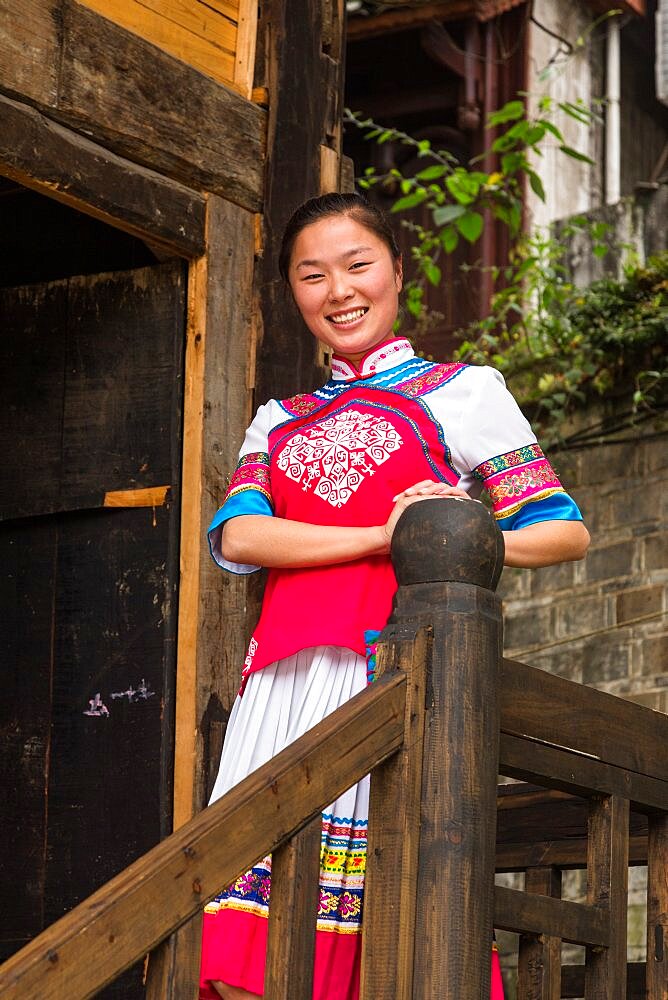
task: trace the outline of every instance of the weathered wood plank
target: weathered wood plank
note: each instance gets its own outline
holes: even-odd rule
[[[537,935],[521,935],[519,946],[518,975],[518,1000],[561,1000],[561,938],[542,933]],[[526,870],[525,892],[557,898],[561,897],[561,872],[555,868],[551,867],[531,867]]]
[[[202,195],[143,167],[138,166],[52,121],[27,105],[0,96],[0,172],[25,185],[141,238],[148,238],[183,255],[200,255],[204,248],[204,199]]]
[[[201,72],[222,83],[232,85],[234,78],[234,58],[237,41],[236,17],[226,17],[209,4],[187,2],[187,0],[78,0],[87,7],[133,32]]]
[[[631,808],[636,811],[653,811],[657,809],[668,809],[668,782],[596,760],[589,756],[506,733],[500,733],[500,772],[510,777],[536,782],[544,778],[551,788],[560,789],[582,797],[597,794],[617,794],[631,799]]]
[[[562,966],[561,997],[565,1000],[578,1000],[584,996],[585,969],[584,965]],[[647,1000],[646,987],[645,963],[628,963],[626,975],[627,1000]]]
[[[306,827],[272,854],[271,898],[264,986],[264,996],[269,1000],[312,1000],[315,935],[319,893],[319,865],[322,828],[322,818],[320,814]]]
[[[25,1000],[26,996],[38,996],[43,1000],[60,1000],[65,990],[68,1000],[85,1000],[165,938],[241,872],[280,845],[360,777],[400,747],[403,739],[406,689],[406,678],[398,676],[382,679],[344,705],[254,773],[216,803],[158,845],[0,967],[0,991],[4,989],[3,1000]]]
[[[599,907],[610,916],[610,940],[607,949],[587,948],[585,965],[585,1000],[626,1000],[626,944],[628,865],[629,801],[616,796],[606,796],[590,801],[589,842],[587,876],[587,899],[589,905]]]
[[[503,659],[501,675],[501,732],[544,741],[560,747],[586,753],[606,763],[668,782],[668,755],[664,752],[668,742],[668,716],[598,690],[573,682],[519,662]],[[550,704],[550,713],[545,712],[545,704]],[[634,734],[633,740],[627,739],[630,732]]]
[[[199,909],[190,920],[157,947],[149,957],[146,979],[146,1000],[198,1000],[203,910]]]
[[[328,373],[318,365],[316,342],[299,317],[290,296],[286,295],[277,271],[278,251],[285,223],[301,202],[320,193],[321,187],[320,145],[330,145],[339,128],[343,83],[343,63],[322,52],[322,5],[311,0],[266,0],[262,5],[260,27],[263,37],[258,40],[265,53],[266,79],[255,81],[268,88],[269,102],[264,218],[264,253],[261,265],[261,303],[265,334],[258,366],[257,397],[260,403],[273,396],[283,398],[325,382]],[[300,72],[295,74],[292,53],[299,52]]]
[[[235,49],[233,77],[233,83],[240,93],[250,100],[253,92],[258,15],[258,3],[254,0],[240,0],[238,14],[238,26]]]
[[[649,818],[647,920],[647,1000],[665,1000],[668,983],[668,815]]]
[[[587,865],[587,838],[576,838],[567,840],[536,841],[532,844],[522,843],[505,843],[497,847],[496,872],[521,872],[530,866],[552,865],[565,869],[584,869]],[[632,836],[629,841],[629,864],[639,866],[647,864],[648,851],[647,844],[647,836]]]
[[[431,637],[427,630],[395,625],[387,627],[378,648],[377,676],[389,675],[401,669],[407,675],[406,734],[403,749],[374,771],[371,781],[362,963],[360,993],[362,1000],[410,1000],[413,994],[413,964],[414,960],[422,773],[422,752],[425,718],[425,692]]]
[[[494,925],[498,928],[519,933],[548,934],[576,944],[588,944],[599,947],[607,948],[611,937],[610,914],[599,907],[555,899],[498,886],[495,890]]]
[[[123,28],[71,0],[28,0],[27,9],[23,0],[4,0],[0,39],[0,90],[13,97],[25,98],[50,117],[75,128],[119,154],[197,188],[213,191],[250,209],[257,209],[262,201],[264,144],[266,113],[246,99]]]
[[[221,572],[209,556],[203,533],[221,503],[230,477],[236,466],[238,450],[251,417],[252,395],[249,379],[254,341],[253,302],[255,216],[215,196],[209,196],[206,275],[199,302],[197,323],[193,319],[191,352],[186,383],[186,395],[200,394],[187,405],[186,431],[191,452],[184,455],[189,477],[188,512],[182,522],[182,558],[186,552],[189,568],[196,577],[198,586],[186,595],[181,587],[180,616],[184,632],[179,663],[184,672],[181,693],[184,714],[180,719],[176,765],[179,792],[175,807],[179,824],[205,805],[217,772],[225,724],[237,692],[248,639],[257,614],[260,573],[249,579]]]

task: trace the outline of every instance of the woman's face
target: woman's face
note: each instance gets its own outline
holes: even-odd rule
[[[297,306],[312,333],[339,355],[355,362],[390,336],[398,309],[398,295],[402,285],[401,261],[395,261],[383,240],[351,216],[333,215],[311,224],[300,232],[294,244],[289,271],[290,284]]]

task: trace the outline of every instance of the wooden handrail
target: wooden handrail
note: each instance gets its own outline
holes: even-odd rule
[[[500,689],[502,732],[533,738],[586,754],[603,762],[666,782],[668,778],[668,716],[615,696],[509,659],[504,659],[501,666]]]
[[[309,1000],[317,836],[320,810],[373,769],[361,1000],[408,1000],[415,995],[456,996],[460,1000],[487,995],[492,921],[522,934],[522,967],[545,961],[555,992],[561,939],[587,944],[587,995],[623,1000],[626,957],[626,876],[631,851],[643,850],[629,835],[641,833],[649,866],[647,998],[660,1000],[668,962],[664,923],[668,900],[664,871],[668,842],[668,717],[502,657],[500,603],[493,590],[502,558],[502,538],[480,505],[426,502],[410,507],[397,527],[398,551],[392,550],[400,588],[378,655],[378,680],[107,884],[0,967],[0,996],[5,1000],[39,996],[41,1000],[81,1000],[90,997],[198,913],[209,899],[265,855],[276,851],[276,887],[288,914],[300,913],[287,932],[271,917],[267,997]],[[567,855],[588,868],[588,905],[561,901],[559,880],[550,879],[545,849],[537,863],[543,867],[525,893],[499,887],[493,896],[496,778],[498,761],[503,772],[553,788],[552,798],[586,797],[587,833]],[[290,959],[278,958],[274,942],[290,937]],[[196,992],[194,973],[188,973],[188,996]],[[312,876],[297,879],[304,858]],[[629,805],[645,815],[629,820]]]
[[[4,1000],[23,1000],[34,996],[44,1000],[86,1000],[156,946],[244,870],[290,838],[329,803],[401,746],[403,740],[406,676],[395,673],[360,693],[216,802],[142,857],[28,944],[0,968],[0,994]]]

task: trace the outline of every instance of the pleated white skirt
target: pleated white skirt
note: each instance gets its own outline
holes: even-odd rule
[[[243,695],[236,698],[229,720],[218,773],[209,804],[214,802],[248,775],[302,735],[366,686],[366,660],[349,649],[332,646],[321,646],[300,651],[249,676]],[[326,812],[342,817],[368,814],[368,778],[338,798]]]

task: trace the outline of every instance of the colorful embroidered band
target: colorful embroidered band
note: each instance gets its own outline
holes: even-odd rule
[[[270,484],[269,455],[265,452],[247,453],[241,458],[231,479],[230,484],[225,495],[224,502],[245,490],[254,489],[262,493],[273,507]]]
[[[538,444],[532,444],[495,457],[479,465],[473,472],[474,476],[482,482],[492,501],[495,519],[501,519],[514,515],[525,503],[544,499],[556,493],[565,493],[559,480]]]

